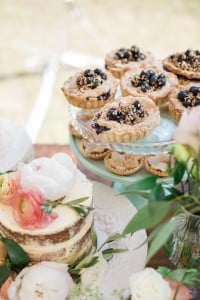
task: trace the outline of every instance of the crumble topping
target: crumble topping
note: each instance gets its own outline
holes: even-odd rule
[[[107,80],[107,75],[101,69],[97,68],[93,70],[89,69],[87,69],[82,73],[78,76],[77,80],[77,84],[79,88],[88,89],[94,89],[103,84],[104,81]],[[106,97],[106,95],[103,96]]]
[[[174,54],[169,57],[169,59],[175,66],[184,70],[191,71],[200,72],[200,50],[195,50],[189,49],[182,53],[180,53]]]
[[[177,96],[179,100],[182,104],[186,108],[200,105],[200,86],[192,86],[188,89],[190,90],[182,90],[179,92]]]
[[[148,115],[148,114],[143,108],[141,104],[138,100],[136,100],[132,103],[126,104],[126,105],[119,102],[117,107],[111,107],[108,111],[104,117],[106,121],[113,121],[117,122],[121,124],[133,125],[137,123],[141,122],[142,119]],[[95,130],[97,134],[99,134],[104,131],[111,130],[108,127],[99,125],[98,123],[98,119],[102,116],[102,112],[98,112],[100,113],[97,113],[91,124],[91,127]]]
[[[146,57],[146,55],[144,53],[140,52],[139,48],[137,46],[133,46],[130,48],[120,48],[115,54],[115,58],[119,60],[123,63],[125,64],[131,61],[140,61],[145,59]]]
[[[162,73],[159,74],[153,71],[154,70],[150,70],[144,71],[143,69],[140,74],[132,76],[130,79],[131,83],[134,87],[140,87],[141,91],[144,92],[150,91],[154,91],[163,87],[166,83],[166,76]]]

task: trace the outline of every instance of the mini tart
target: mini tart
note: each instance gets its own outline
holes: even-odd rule
[[[155,127],[159,125],[160,121],[160,116],[159,109],[151,99],[147,97],[138,97],[129,96],[125,97],[122,97],[105,105],[98,113],[96,113],[91,123],[92,130],[98,135],[96,139],[105,142],[117,143],[126,142],[132,142],[145,137],[150,134]]]
[[[103,159],[105,157],[109,150],[104,148],[103,146],[90,141],[86,139],[82,139],[79,146],[79,149],[83,156],[88,157],[96,160]]]
[[[189,49],[184,52],[178,52],[167,57],[163,60],[163,64],[166,69],[178,75],[180,75],[184,76],[189,79],[200,79],[200,50],[195,50]]]
[[[158,106],[165,106],[168,99],[169,94],[175,85],[176,87],[178,84],[177,76],[170,72],[166,72],[162,69],[155,66],[150,66],[145,68],[127,71],[122,76],[120,82],[123,97],[129,95],[136,96],[147,96],[153,100]]]
[[[153,63],[154,59],[153,55],[149,52],[144,51],[136,46],[135,45],[128,48],[122,48],[113,50],[106,55],[105,60],[105,68],[113,74],[116,78],[120,78],[124,72],[125,72],[130,69],[134,69],[140,67],[145,67],[147,63],[148,64]]]
[[[168,171],[167,170],[168,165],[174,166],[174,159],[173,159],[171,154],[165,153],[160,153],[158,154],[153,154],[145,155],[143,158],[143,163],[146,170],[151,173],[157,176],[162,177],[168,177],[169,175]]]
[[[180,119],[184,111],[200,105],[200,84],[198,85],[190,84],[185,86],[181,86],[173,91],[170,95],[168,105],[170,114],[171,114],[174,119],[178,122]]]
[[[62,90],[68,102],[77,107],[88,109],[93,109],[101,107],[106,103],[110,101],[115,95],[118,84],[115,78],[108,72],[97,68],[93,70],[89,69],[73,74],[75,75],[70,76],[68,80],[64,84]]]
[[[142,166],[142,156],[140,155],[130,154],[122,152],[112,151],[111,151],[105,156],[104,161],[104,163],[107,169],[114,173],[118,175],[129,175],[134,173],[138,171]]]
[[[78,138],[83,138],[81,134],[77,131],[71,123],[70,122],[68,129],[69,127],[69,131],[72,135],[77,137]]]

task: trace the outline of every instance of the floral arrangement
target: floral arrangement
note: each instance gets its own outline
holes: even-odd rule
[[[135,216],[130,221],[124,230],[123,234],[132,234],[138,230],[145,228],[155,228],[148,237],[146,243],[151,241],[147,259],[148,260],[166,243],[171,235],[177,227],[177,215],[186,212],[200,218],[200,106],[187,110],[183,115],[175,131],[174,136],[175,142],[169,150],[175,159],[175,163],[174,167],[169,166],[169,174],[173,180],[172,184],[165,180],[159,181],[156,176],[149,176],[131,185],[128,191],[122,194],[137,194],[148,200],[147,204],[139,210]],[[197,245],[196,250],[194,263],[191,267],[199,267],[200,263],[200,245]],[[198,233],[198,224],[196,231]]]

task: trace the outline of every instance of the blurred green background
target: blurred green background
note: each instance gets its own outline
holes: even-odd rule
[[[77,1],[69,0],[64,1],[58,0],[0,0],[0,43],[1,47],[0,54],[0,116],[17,121],[26,127],[35,104],[43,81],[44,72],[51,58],[55,56],[59,57],[64,53],[71,52],[103,59],[106,53],[114,48],[136,44],[146,50],[151,50],[158,60],[175,51],[183,51],[189,48],[200,49],[200,0],[170,0],[166,1],[136,0],[129,1],[121,0],[81,0]],[[70,62],[65,68],[56,69],[55,82],[50,99],[36,137],[34,141],[42,143],[54,143],[67,144],[68,138],[67,103],[60,89],[65,79],[76,70]],[[51,91],[52,85],[49,81]]]

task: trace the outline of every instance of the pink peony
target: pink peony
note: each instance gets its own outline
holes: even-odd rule
[[[43,210],[41,206],[44,204],[44,199],[43,195],[39,192],[35,190],[27,190],[23,189],[25,190],[20,190],[13,204],[14,217],[17,223],[21,226],[27,229],[30,229],[43,228],[50,224],[56,217],[57,219],[57,214],[53,213],[47,213]]]
[[[200,107],[198,106],[199,107],[194,107],[184,112],[178,125],[175,131],[174,137],[176,141],[176,143],[185,145],[189,146],[192,151],[194,156],[196,157],[196,156],[200,155]]]
[[[16,174],[18,173],[6,173],[2,175],[0,175],[0,201],[8,205],[12,205],[12,203],[18,192],[19,188],[19,176]]]

